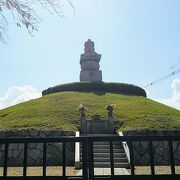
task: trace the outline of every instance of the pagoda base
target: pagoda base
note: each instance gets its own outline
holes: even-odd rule
[[[98,82],[102,82],[102,71],[100,70],[81,70],[80,75],[80,81],[85,81]]]

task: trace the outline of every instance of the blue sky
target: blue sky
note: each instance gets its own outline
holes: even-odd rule
[[[119,82],[135,84],[142,87],[147,84],[169,73],[167,70],[180,61],[180,0],[113,0],[109,1],[103,0],[72,0],[75,10],[75,16],[73,10],[68,4],[66,0],[64,0],[64,7],[62,7],[63,14],[66,18],[60,18],[55,14],[51,14],[45,10],[37,9],[42,19],[38,25],[40,29],[33,36],[29,35],[25,28],[19,28],[11,22],[9,26],[7,45],[0,44],[0,59],[1,63],[0,78],[0,103],[4,103],[4,107],[12,104],[13,98],[7,100],[8,92],[12,91],[13,97],[16,98],[17,88],[22,88],[23,94],[29,86],[35,95],[48,87],[64,83],[79,81],[80,66],[79,64],[80,54],[83,53],[83,44],[89,38],[95,42],[96,52],[102,54],[102,58],[100,63],[103,74],[103,81],[108,82]],[[162,82],[147,89],[149,98],[168,104],[180,109],[180,73]],[[180,62],[175,68],[180,69]],[[16,91],[11,90],[16,87]],[[28,100],[27,95],[25,100]],[[5,97],[7,101],[5,104]]]

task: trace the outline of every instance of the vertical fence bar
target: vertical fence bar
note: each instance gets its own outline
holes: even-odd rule
[[[134,159],[133,150],[132,141],[127,142],[129,143],[130,157],[130,163],[131,171],[131,175],[135,176],[133,175],[135,175],[134,168]]]
[[[63,169],[63,177],[67,176],[66,175],[66,142],[63,142],[63,155],[62,159]]]
[[[93,141],[89,141],[88,146],[88,150],[89,154],[88,152],[89,157],[88,155],[89,163],[89,174],[90,178],[89,176],[90,180],[93,179],[94,179],[94,160],[93,145]]]
[[[114,176],[114,160],[113,147],[113,143],[114,142],[110,141],[110,158],[111,172],[111,176]]]
[[[152,141],[149,141],[149,149],[150,161],[151,171],[151,175],[155,175],[154,162],[154,156],[153,152],[154,154],[153,149]]]
[[[23,175],[24,177],[27,176],[27,147],[28,145],[25,141],[24,146],[24,153],[23,166]]]
[[[172,175],[173,175],[177,174],[175,172],[175,167],[174,158],[173,145],[171,140],[168,141],[169,149],[170,157],[171,167],[171,171]]]
[[[87,157],[88,157],[87,150],[87,142],[89,141],[82,141],[82,165],[83,175],[83,179],[88,179],[87,162],[88,160]]]
[[[46,143],[45,141],[43,144],[43,175],[45,178],[46,174],[46,152],[47,148]]]
[[[8,157],[8,150],[9,144],[7,143],[5,143],[5,147],[4,158],[4,166],[3,173],[3,177],[6,177],[7,175],[7,171]]]

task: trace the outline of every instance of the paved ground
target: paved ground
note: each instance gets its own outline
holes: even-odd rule
[[[111,169],[109,168],[94,168],[94,174],[97,175],[111,175]],[[128,173],[127,169],[123,168],[114,168],[114,174],[117,175],[129,175],[129,171]],[[78,176],[82,175],[82,170],[80,170],[77,174]]]
[[[47,176],[62,176],[62,167],[56,166],[58,167],[47,167],[46,174],[47,172]],[[28,167],[27,170],[27,176],[42,176],[43,168],[41,167]],[[22,176],[23,172],[23,168],[21,167],[9,167],[8,170],[8,176]],[[70,176],[76,176],[76,175],[79,171],[80,170],[75,170],[75,168],[73,167],[66,167],[66,174]],[[0,176],[4,175],[3,174],[3,169],[4,168],[0,167]]]
[[[28,167],[27,172],[27,176],[42,176],[42,167]],[[47,175],[50,176],[58,176],[62,175],[62,167],[47,167]],[[12,167],[8,168],[8,176],[22,176],[23,168],[19,167]],[[171,171],[170,167],[166,166],[156,166],[155,169],[156,174],[170,174],[171,172]],[[145,166],[135,167],[135,174],[150,174],[150,167]],[[95,168],[95,175],[111,175],[110,168]],[[83,170],[75,170],[74,167],[67,167],[66,171],[67,175],[72,176],[81,175],[82,171]],[[130,169],[120,168],[115,168],[115,175],[123,175],[130,174]],[[180,174],[180,166],[176,166],[176,174]],[[3,169],[4,168],[0,167],[0,175],[1,177],[3,173]]]

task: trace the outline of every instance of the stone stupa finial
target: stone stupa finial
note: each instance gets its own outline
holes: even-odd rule
[[[94,42],[89,39],[87,39],[89,40],[84,43],[84,49],[85,53],[91,53],[95,52],[94,43]]]

